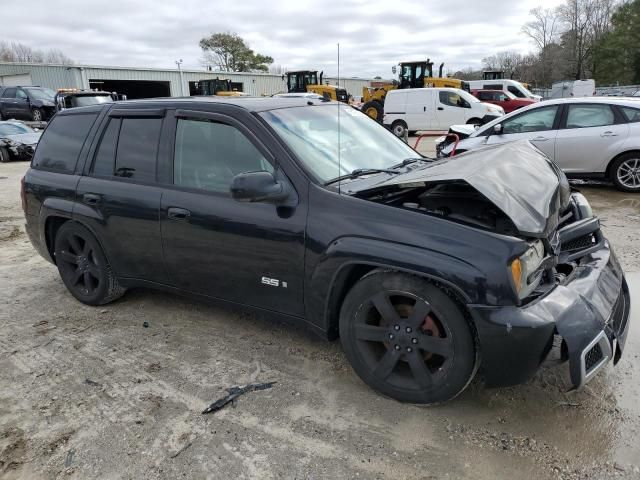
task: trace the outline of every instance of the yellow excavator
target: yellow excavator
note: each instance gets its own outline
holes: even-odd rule
[[[440,65],[438,78],[433,76],[433,65],[435,64],[428,59],[426,61],[412,62],[403,62],[399,64],[399,79],[391,84],[384,85],[379,87],[363,87],[363,105],[361,110],[369,116],[377,121],[381,122],[384,109],[384,101],[388,91],[396,89],[438,87],[459,88],[470,92],[469,82],[453,78],[443,77],[444,62]],[[395,65],[392,69],[393,73],[397,73]]]
[[[197,81],[196,90],[198,96],[245,96],[245,93],[232,89],[231,84],[231,80],[215,78],[217,79],[205,79]]]
[[[287,85],[288,93],[304,93],[306,92],[315,93],[327,99],[337,101],[348,103],[348,95],[346,89],[332,85],[328,85],[323,84],[323,72],[320,72],[319,78],[317,71],[302,70],[300,71],[293,71],[287,72]]]

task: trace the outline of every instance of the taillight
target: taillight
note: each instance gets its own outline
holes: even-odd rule
[[[22,208],[25,214],[27,213],[27,202],[25,188],[25,176],[23,176],[21,180],[21,188],[20,193]]]

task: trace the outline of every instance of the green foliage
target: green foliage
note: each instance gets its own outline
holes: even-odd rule
[[[604,84],[640,84],[640,0],[634,0],[622,4],[617,8],[612,17],[612,28],[597,46],[594,51],[594,58],[598,67],[596,73],[596,82]]]
[[[220,70],[227,71],[241,72],[260,71],[268,71],[268,67],[273,61],[272,57],[254,52],[238,34],[230,32],[224,33],[215,33],[200,40],[199,44],[203,51],[206,63],[211,63],[217,66]]]

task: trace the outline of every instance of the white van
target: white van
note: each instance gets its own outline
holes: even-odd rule
[[[531,92],[521,83],[517,81],[509,79],[499,79],[497,80],[473,80],[468,82],[470,87],[471,91],[478,90],[500,90],[511,93],[519,98],[527,98],[539,101],[543,98],[539,95],[535,95]]]
[[[402,137],[406,129],[412,134],[416,131],[447,131],[451,125],[468,123],[479,125],[505,114],[501,106],[481,102],[468,92],[454,88],[418,88],[416,89],[399,89],[389,91],[385,97],[383,123],[394,132],[397,136]]]
[[[573,80],[556,82],[552,84],[551,99],[562,98],[591,97],[595,95],[596,89],[595,80],[591,79],[585,80]]]

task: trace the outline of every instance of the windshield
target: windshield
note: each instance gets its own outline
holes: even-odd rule
[[[277,109],[260,114],[294,152],[307,169],[322,183],[358,169],[385,169],[397,165],[405,159],[420,157],[417,153],[385,128],[354,108],[347,106],[326,105],[320,106]]]
[[[55,94],[53,90],[45,88],[24,88],[32,98],[40,100],[49,100],[53,101]]]
[[[6,136],[23,134],[32,132],[32,130],[26,126],[14,124],[0,124],[0,137]]]
[[[98,104],[111,103],[113,102],[112,98],[108,95],[85,96],[78,96],[73,98],[73,102],[74,106],[78,107],[94,105]]]

